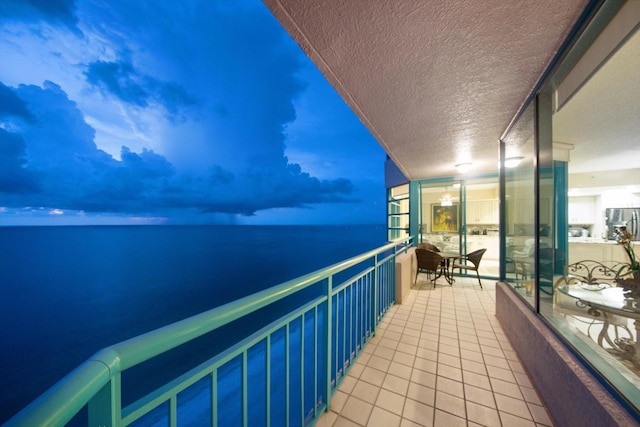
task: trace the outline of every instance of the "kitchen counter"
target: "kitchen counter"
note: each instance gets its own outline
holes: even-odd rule
[[[573,263],[585,260],[592,260],[600,262],[606,261],[625,262],[629,262],[623,247],[615,241],[591,238],[575,238],[569,238],[569,263]]]
[[[618,243],[614,240],[608,240],[600,238],[592,237],[569,237],[568,240],[569,243],[577,243],[600,244],[616,244]]]

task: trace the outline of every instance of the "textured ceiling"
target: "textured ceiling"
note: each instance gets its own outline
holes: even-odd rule
[[[587,0],[545,0],[523,1],[487,0],[393,0],[360,1],[330,0],[263,0],[266,4],[351,107],[409,179],[456,176],[455,163],[473,161],[472,173],[497,172],[498,140],[552,58],[587,3]]]

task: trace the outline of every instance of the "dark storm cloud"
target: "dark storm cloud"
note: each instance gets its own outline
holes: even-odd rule
[[[82,156],[93,156],[98,152],[105,156],[107,154],[98,150],[94,141],[95,130],[85,122],[84,117],[75,102],[71,101],[61,87],[51,81],[45,81],[41,87],[33,85],[20,85],[16,90],[16,95],[25,101],[35,118],[34,125],[15,123],[27,145],[27,153],[30,167],[37,168],[50,168],[53,164],[63,168],[65,161],[69,158],[78,158]]]
[[[137,173],[139,179],[155,179],[163,177],[168,177],[174,174],[174,167],[164,157],[155,153],[151,150],[143,149],[141,154],[131,152],[126,146],[122,148],[121,156],[123,167],[127,168]]]
[[[32,22],[41,20],[53,23],[60,23],[66,26],[75,32],[78,32],[77,25],[78,21],[76,15],[76,0],[2,0],[0,3],[0,20],[16,20],[28,22]]]
[[[29,110],[25,102],[15,94],[15,92],[0,81],[0,117],[13,116],[22,118],[28,121],[33,121],[34,117]]]
[[[122,60],[117,62],[95,61],[89,64],[85,73],[87,81],[91,84],[127,103],[140,107],[146,107],[155,102],[161,105],[170,113],[175,114],[180,106],[190,106],[196,103],[195,98],[190,95],[179,84],[172,82],[164,82],[143,73],[136,71],[130,62]]]
[[[311,136],[327,158],[343,154],[347,163],[353,160],[371,164],[349,150],[357,136],[336,137],[344,127],[343,118],[323,122],[307,102],[309,61],[260,1],[172,1],[80,0],[53,4],[1,2],[6,19],[12,20],[6,32],[14,57],[10,73],[0,72],[0,78],[13,87],[0,86],[0,121],[3,161],[0,188],[0,207],[19,208],[29,206],[90,212],[181,218],[213,218],[208,213],[252,215],[263,210],[359,202],[363,192],[342,176],[351,176],[363,168],[322,169],[329,162],[305,149]],[[304,111],[309,134],[296,137],[294,125],[300,122],[299,111]],[[333,112],[335,103],[320,96],[317,101]],[[49,26],[81,28],[82,33]],[[319,172],[338,179],[317,179]],[[32,66],[33,72],[23,74],[20,70]],[[297,111],[301,104],[309,109]]]
[[[215,162],[236,173],[255,162],[285,165],[285,127],[296,119],[295,102],[304,92],[308,84],[300,78],[304,56],[265,7],[258,2],[237,1],[231,2],[113,2],[107,11],[94,4],[91,13],[111,14],[110,26],[114,33],[126,35],[117,62],[92,62],[86,74],[88,80],[133,105],[144,106],[150,103],[151,88],[141,77],[142,72],[154,77],[158,82],[176,81],[187,94],[197,94],[198,111],[190,115],[193,124],[180,144],[166,144],[165,153],[179,166],[197,164],[202,170],[210,165],[201,159],[214,158]],[[177,96],[175,105],[180,105],[182,94],[166,85],[161,85],[164,101]],[[144,52],[140,52],[130,41],[144,40]]]
[[[0,196],[6,207],[40,206],[61,209],[83,210],[87,212],[143,213],[156,214],[183,209],[250,215],[260,210],[278,207],[302,207],[310,204],[334,201],[349,202],[348,196],[353,190],[349,180],[340,179],[327,181],[317,179],[302,171],[298,164],[288,164],[286,157],[274,164],[257,164],[239,173],[234,173],[215,163],[203,174],[179,173],[167,158],[146,148],[137,154],[125,146],[121,151],[119,161],[96,147],[94,140],[95,131],[86,122],[77,106],[58,85],[46,81],[42,87],[21,85],[16,89],[7,88],[20,100],[31,107],[35,118],[34,122],[8,118],[5,122],[6,129],[0,128],[0,171]]]
[[[38,191],[37,178],[25,168],[26,162],[26,145],[22,137],[0,128],[0,193],[4,192],[18,194],[26,194]]]

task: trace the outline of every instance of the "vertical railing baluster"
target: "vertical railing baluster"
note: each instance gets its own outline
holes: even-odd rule
[[[346,302],[347,298],[346,291],[347,287],[344,287],[341,292],[343,294],[342,303],[342,317],[341,321],[342,325],[342,354],[340,357],[340,368],[342,373],[342,377],[344,377],[345,363],[347,350],[347,311]]]
[[[115,419],[116,415],[114,409],[115,405],[114,398],[114,389],[115,385],[112,379],[101,388],[101,389],[88,403],[88,417],[89,425],[95,425],[109,427],[114,427],[118,424]]]
[[[382,267],[384,270],[384,276],[383,285],[385,288],[385,292],[387,296],[387,299],[385,307],[385,312],[390,306],[392,301],[392,297],[390,291],[390,287],[388,286],[389,282],[389,267],[388,262],[385,261],[385,262]]]
[[[384,313],[389,305],[389,296],[388,289],[386,285],[386,263],[381,263],[378,268],[380,272],[379,276],[379,280],[381,288],[384,298],[383,304],[380,311],[380,317]]]
[[[389,306],[393,305],[395,302],[395,292],[394,281],[393,279],[395,275],[395,268],[394,264],[389,259],[387,262],[387,285],[389,292],[390,299]]]
[[[285,412],[285,425],[289,427],[290,423],[290,336],[289,338],[290,330],[290,320],[285,327]]]
[[[388,296],[387,289],[385,285],[384,264],[378,264],[378,283],[380,287],[383,297],[381,302],[381,306],[378,315],[379,320],[385,311],[388,303]]]
[[[363,322],[363,329],[364,327],[363,335],[366,339],[368,332],[368,323],[369,305],[368,298],[369,294],[368,289],[368,281],[366,275],[363,279],[363,308],[362,312]]]
[[[386,311],[389,306],[389,297],[388,288],[386,285],[386,263],[380,263],[378,268],[380,272],[379,279],[380,285],[384,295],[384,302],[382,308],[380,312],[380,317],[382,317],[382,314],[386,312]]]
[[[270,417],[271,409],[271,332],[266,338],[266,346],[267,344],[265,361],[266,365],[266,426],[270,427],[271,423],[271,415]]]
[[[375,272],[376,270],[376,281],[379,291],[379,304],[377,314],[377,319],[379,324],[379,322],[382,314],[386,303],[386,295],[385,290],[383,286],[382,274],[381,269],[378,263]]]
[[[349,336],[348,343],[349,341],[349,346],[347,354],[347,357],[349,361],[349,367],[352,359],[353,348],[354,344],[353,337],[353,309],[354,311],[353,302],[353,283],[348,284],[349,292],[349,315],[348,326]]]
[[[248,375],[247,376],[248,368],[248,352],[246,348],[242,353],[241,381],[242,385],[242,408],[243,426],[247,427],[249,423],[248,420]]]
[[[395,263],[395,259],[389,261],[390,263],[389,285],[391,290],[391,293],[393,297],[393,301],[394,305],[396,303],[395,284],[395,274],[396,270]]]
[[[338,376],[340,369],[339,358],[340,360],[340,336],[339,332],[340,324],[340,292],[334,290],[334,301],[335,321],[332,341],[335,347],[333,351],[334,355],[335,362],[333,371],[334,375],[334,386],[337,390],[338,380]]]
[[[374,275],[373,280],[374,294],[373,296],[374,300],[373,305],[374,311],[374,315],[372,327],[373,332],[377,329],[378,304],[379,304],[378,298],[379,300],[377,281],[377,256],[374,256]]]
[[[177,427],[177,397],[176,395],[172,395],[169,400],[169,427]]]
[[[380,320],[380,316],[384,306],[385,293],[383,288],[381,285],[381,280],[380,267],[376,257],[376,266],[374,270],[375,274],[374,276],[377,289],[378,289],[378,304],[376,312],[376,327]]]
[[[360,278],[360,295],[360,310],[359,314],[360,328],[360,335],[359,339],[360,347],[361,352],[364,344],[364,338],[366,334],[366,330],[365,315],[366,311],[365,298],[365,294],[366,286],[365,288],[364,278]]]
[[[369,320],[370,316],[370,296],[369,281],[367,276],[363,277],[364,283],[364,292],[363,299],[364,305],[363,316],[365,324],[365,334],[370,334]]]
[[[329,411],[331,398],[331,376],[332,344],[331,340],[333,327],[332,323],[332,286],[333,276],[327,277],[326,295],[327,299],[326,301],[325,330],[324,339],[326,367],[325,391],[326,407],[326,411]]]
[[[301,377],[300,382],[301,404],[301,426],[304,426],[305,413],[304,406],[304,400],[305,396],[304,391],[304,352],[305,332],[304,334],[305,326],[305,313],[302,313],[301,320],[300,355],[300,373]]]
[[[359,277],[355,283],[354,288],[356,292],[355,303],[355,314],[354,318],[355,320],[354,343],[354,351],[357,357],[360,345],[360,321],[359,317],[360,309],[360,285],[361,281]]]
[[[395,300],[394,295],[394,287],[392,286],[393,280],[392,282],[393,272],[393,266],[388,260],[386,263],[386,272],[387,270],[386,279],[386,285],[388,290],[389,300],[389,307],[390,307],[394,304]]]
[[[387,262],[387,286],[389,290],[390,300],[390,306],[395,302],[394,291],[394,289],[392,285],[392,281],[391,279],[393,276],[394,271],[393,264],[388,261]]]
[[[212,390],[211,394],[212,424],[213,427],[218,427],[218,398],[217,400],[218,394],[218,383],[217,378],[218,368],[215,368],[211,374],[211,386]]]
[[[317,407],[318,409],[318,340],[319,336],[318,331],[318,308],[317,304],[314,308],[314,317],[313,340],[314,368],[314,376],[313,374],[314,382],[314,393],[313,406],[314,420],[318,418]]]

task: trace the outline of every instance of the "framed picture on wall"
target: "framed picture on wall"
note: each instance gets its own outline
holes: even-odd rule
[[[458,218],[458,204],[454,204],[451,206],[442,206],[439,204],[432,204],[431,220],[432,232],[458,232],[459,221]]]

